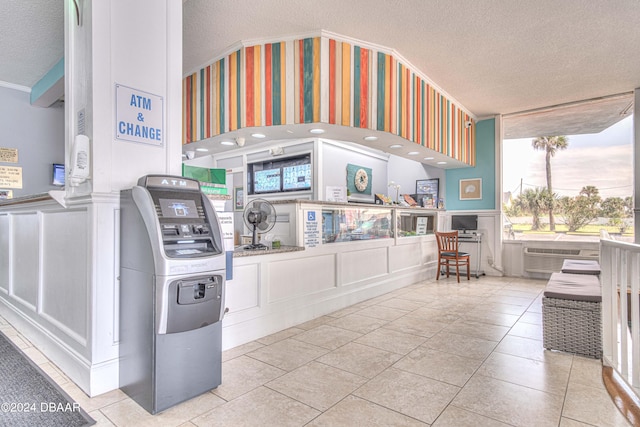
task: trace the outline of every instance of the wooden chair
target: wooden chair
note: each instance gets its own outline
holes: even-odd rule
[[[435,232],[437,244],[438,244],[438,263],[436,280],[438,280],[442,270],[442,267],[446,267],[446,273],[447,279],[450,275],[450,267],[455,265],[458,284],[460,280],[459,266],[466,266],[467,272],[467,280],[470,280],[470,254],[465,252],[460,252],[459,250],[458,231],[453,231],[451,232]]]

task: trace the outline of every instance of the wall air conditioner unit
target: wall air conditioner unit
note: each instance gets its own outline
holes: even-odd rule
[[[565,259],[578,259],[599,260],[599,251],[592,249],[571,249],[549,248],[525,247],[524,251],[523,268],[525,277],[546,279],[554,272],[560,272],[563,263]]]

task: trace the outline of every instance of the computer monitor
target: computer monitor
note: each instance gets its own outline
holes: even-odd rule
[[[64,164],[59,164],[55,163],[53,164],[52,173],[52,185],[57,186],[64,186],[65,184],[65,168]]]
[[[478,215],[452,215],[451,220],[451,226],[452,230],[456,230],[464,233],[472,231],[477,231],[478,225]]]

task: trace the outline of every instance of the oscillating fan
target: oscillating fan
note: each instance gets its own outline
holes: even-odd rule
[[[252,230],[252,243],[245,246],[245,249],[253,250],[256,249],[268,249],[265,245],[258,242],[258,232],[265,233],[271,230],[275,224],[276,214],[273,205],[269,202],[263,199],[254,199],[246,205],[243,216],[245,224]]]

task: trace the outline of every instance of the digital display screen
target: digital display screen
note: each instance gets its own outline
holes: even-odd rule
[[[65,184],[65,168],[63,164],[53,164],[53,172],[52,185],[59,186],[64,186]]]
[[[168,218],[199,218],[195,200],[175,199],[158,199],[163,217]]]
[[[281,172],[280,167],[276,169],[271,169],[255,171],[254,174],[254,193],[259,193],[276,192],[280,191],[281,187]]]
[[[308,163],[299,165],[287,166],[283,168],[283,190],[298,190],[311,188],[311,164]]]

